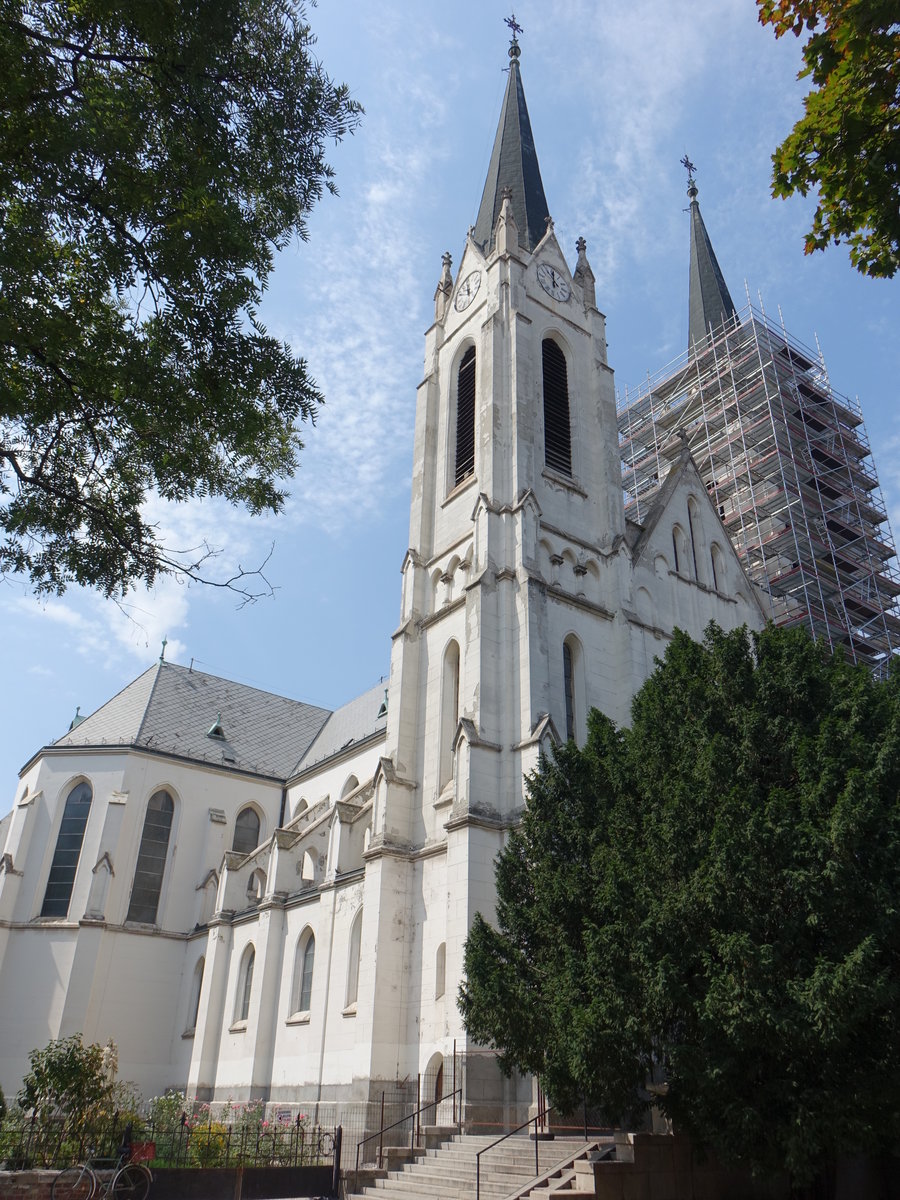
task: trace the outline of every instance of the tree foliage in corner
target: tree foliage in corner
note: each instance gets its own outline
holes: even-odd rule
[[[355,128],[360,109],[312,57],[313,37],[295,0],[0,0],[0,573],[23,573],[38,592],[60,592],[75,581],[111,595],[175,569],[197,577],[199,564],[160,545],[143,505],[153,492],[172,501],[215,495],[255,513],[282,507],[281,480],[294,472],[301,443],[296,422],[314,418],[321,398],[302,360],[263,328],[257,310],[277,250],[306,233],[306,217],[325,187],[334,188],[324,146]]]
[[[702,645],[679,633],[633,703],[633,727],[621,731],[595,710],[584,750],[569,742],[530,777],[524,819],[497,860],[497,928],[477,916],[467,941],[460,1005],[470,1037],[501,1050],[504,1066],[539,1075],[554,1101],[571,1110],[585,1097],[613,1119],[638,1117],[649,1106],[648,1080],[662,1085],[662,1110],[723,1158],[767,1173],[787,1169],[798,1183],[811,1179],[837,1150],[875,1151],[896,1146],[900,1130],[900,701],[897,678],[882,682],[813,643],[802,631],[724,632],[711,625]]]
[[[67,1124],[84,1128],[114,1112],[118,1055],[115,1045],[85,1044],[81,1035],[77,1034],[67,1038],[51,1040],[46,1047],[29,1052],[30,1069],[24,1079],[17,1101],[20,1108],[35,1113],[42,1122],[60,1116]]]
[[[900,28],[896,0],[757,0],[760,23],[772,25],[776,35],[810,33],[802,51],[805,65],[799,77],[809,77],[814,87],[804,100],[804,115],[773,156],[773,195],[784,197],[818,188],[818,203],[805,244],[806,254],[844,240],[849,245],[851,260],[860,272],[877,277],[892,277],[900,267]]]

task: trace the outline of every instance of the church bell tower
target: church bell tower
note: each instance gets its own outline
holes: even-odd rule
[[[427,981],[431,956],[446,947],[447,1003],[440,1018],[413,1000],[405,1018],[410,1042],[466,1040],[455,1004],[465,936],[475,912],[494,913],[493,860],[523,807],[523,778],[551,741],[584,734],[588,700],[577,660],[589,653],[611,688],[629,671],[609,634],[619,591],[617,569],[625,526],[617,446],[613,377],[607,361],[604,315],[597,308],[593,274],[580,238],[573,272],[557,240],[546,201],[522,83],[519,45],[514,26],[505,95],[477,221],[469,230],[455,276],[447,253],[435,294],[434,323],[426,334],[424,372],[417,396],[409,546],[403,565],[401,620],[393,639],[386,752],[377,779],[366,886],[380,879],[379,909],[385,938],[402,926]],[[404,971],[395,961],[381,977],[385,988]],[[399,1069],[418,1070],[412,1043],[409,1063]],[[407,1003],[398,985],[397,1004]]]

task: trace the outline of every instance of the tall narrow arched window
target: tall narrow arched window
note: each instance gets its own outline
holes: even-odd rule
[[[546,466],[571,477],[572,471],[570,416],[566,360],[562,350],[556,342],[549,338],[542,341],[545,454]]]
[[[349,948],[346,996],[346,1007],[356,1004],[358,996],[359,973],[361,952],[361,940],[363,911],[361,907],[355,915],[351,928]]]
[[[160,790],[151,797],[146,812],[129,907],[126,920],[151,924],[156,921],[174,811],[174,801],[167,791]]]
[[[242,960],[235,1000],[234,1020],[244,1022],[248,1021],[255,960],[255,950],[252,944],[246,948]]]
[[[455,640],[451,640],[445,652],[442,671],[439,779],[440,790],[450,781],[452,776],[452,745],[459,719],[459,700],[460,654],[459,645]]]
[[[438,947],[436,954],[435,965],[435,998],[437,999],[443,996],[445,991],[446,961],[446,943],[442,942]]]
[[[575,739],[575,690],[574,669],[572,647],[568,640],[563,643],[563,657],[566,735],[567,740]]]
[[[310,1010],[315,956],[315,939],[311,929],[306,928],[298,941],[294,967],[292,1010],[293,1014],[306,1013]]]
[[[713,586],[717,591],[721,591],[724,580],[724,566],[721,549],[718,544],[713,543],[710,551],[712,572]]]
[[[191,1031],[196,1029],[198,1019],[205,961],[202,956],[198,961],[194,973],[187,1030]]]
[[[690,541],[691,556],[694,578],[699,580],[699,575],[697,557],[696,539],[698,530],[697,527],[699,523],[699,512],[693,498],[689,498],[688,503],[688,518]]]
[[[684,532],[679,525],[675,525],[672,532],[674,559],[674,569],[676,573],[686,575],[689,569],[688,562],[686,540]]]
[[[259,815],[253,807],[248,806],[241,810],[236,819],[232,850],[242,854],[248,854],[259,845],[260,823]]]
[[[476,352],[473,346],[467,349],[460,363],[457,378],[456,428],[456,443],[454,485],[459,484],[474,472],[475,429],[475,382]]]
[[[66,799],[40,916],[67,917],[68,910],[92,799],[92,790],[89,783],[82,781],[71,790]]]

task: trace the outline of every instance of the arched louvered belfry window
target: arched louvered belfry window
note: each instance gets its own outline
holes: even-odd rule
[[[89,783],[82,781],[71,790],[66,800],[41,911],[43,917],[67,917],[68,910],[92,799],[92,790]]]
[[[260,816],[252,806],[246,806],[237,816],[232,847],[233,851],[243,854],[248,854],[259,846]]]
[[[160,790],[151,797],[146,813],[129,907],[126,920],[144,923],[153,924],[156,920],[174,811],[174,801],[167,791]]]
[[[545,452],[545,461],[547,466],[567,476],[572,475],[571,433],[566,360],[562,350],[556,342],[548,338],[542,341]]]
[[[466,351],[460,363],[457,379],[456,431],[456,446],[454,486],[460,483],[474,472],[475,428],[475,380],[476,354],[474,346],[470,346]]]

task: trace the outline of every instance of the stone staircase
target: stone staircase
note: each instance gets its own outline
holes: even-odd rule
[[[593,1178],[587,1165],[587,1153],[612,1145],[612,1138],[600,1138],[585,1142],[583,1138],[557,1138],[538,1142],[539,1167],[535,1173],[535,1142],[526,1136],[514,1135],[481,1157],[480,1200],[523,1200],[534,1193],[533,1200],[548,1196],[551,1191],[573,1198],[584,1190],[593,1191]],[[476,1193],[476,1154],[496,1141],[496,1136],[457,1135],[434,1148],[427,1149],[401,1169],[385,1171],[354,1193],[352,1171],[348,1180],[347,1200],[474,1200]]]

